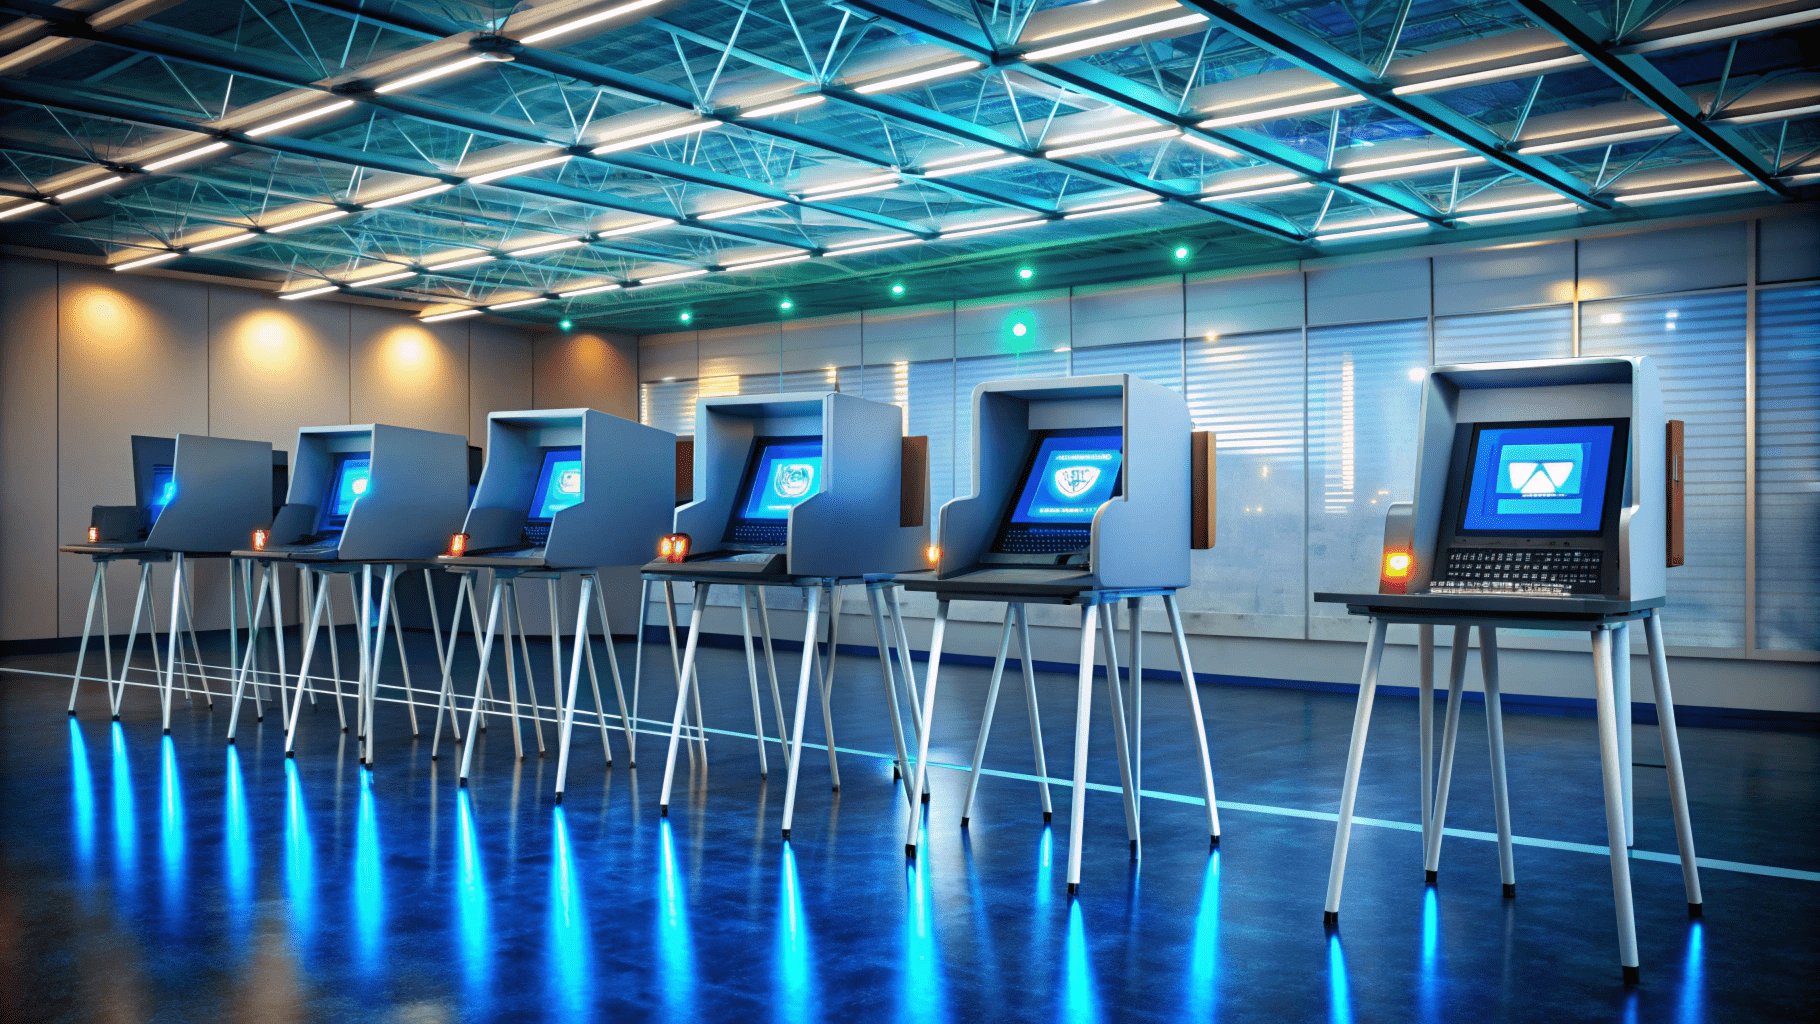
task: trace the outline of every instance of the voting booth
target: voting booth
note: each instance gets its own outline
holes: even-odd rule
[[[694,670],[699,631],[711,587],[719,583],[739,587],[761,774],[768,770],[752,633],[752,604],[757,603],[779,732],[788,765],[783,831],[787,839],[792,824],[808,683],[812,673],[819,676],[833,787],[840,788],[828,688],[836,657],[840,598],[845,586],[873,577],[921,569],[926,563],[926,438],[905,438],[903,408],[835,391],[704,398],[698,402],[693,448],[692,501],[675,509],[674,528],[657,560],[645,565],[646,601],[651,583],[663,582],[673,637],[675,626],[673,584],[695,583],[693,611],[677,677],[691,682],[679,687],[660,807],[667,810]],[[761,587],[796,587],[807,595],[806,627],[793,724],[786,730]],[[691,758],[704,757],[697,696]],[[821,653],[820,630],[825,608],[828,634],[825,659]]]
[[[581,664],[587,663],[606,760],[612,762],[605,706],[601,701],[589,631],[590,609],[598,612],[606,636],[612,636],[599,568],[642,564],[669,530],[674,507],[676,438],[670,433],[590,409],[493,412],[489,417],[485,465],[463,525],[438,563],[464,575],[455,604],[458,618],[465,600],[480,641],[480,666],[459,775],[465,786],[472,764],[475,730],[488,699],[488,661],[502,622],[506,641],[506,711],[511,721],[515,755],[523,758],[513,636],[518,638],[539,756],[544,752],[544,709],[537,701],[518,603],[517,581],[543,578],[549,599],[553,658],[561,658],[557,584],[565,575],[579,576],[581,590],[567,699],[558,726],[563,751],[558,776],[566,777],[567,749]],[[607,655],[628,747],[632,744],[635,700],[628,704],[610,641]],[[480,626],[474,574],[483,570],[492,573],[491,595],[484,628]],[[560,663],[552,665],[554,685],[560,687]],[[552,709],[563,695],[552,693]]]
[[[1626,980],[1636,980],[1638,964],[1627,852],[1631,839],[1629,625],[1639,620],[1645,629],[1690,914],[1700,914],[1701,901],[1661,626],[1668,567],[1680,564],[1681,425],[1664,421],[1659,373],[1650,358],[1638,356],[1439,366],[1430,369],[1424,391],[1413,500],[1390,506],[1376,593],[1315,594],[1315,601],[1343,604],[1372,625],[1345,778],[1325,909],[1327,923],[1336,925],[1354,802],[1387,627],[1391,622],[1420,625],[1422,788],[1425,869],[1432,883],[1438,870],[1470,629],[1478,629],[1493,772],[1493,794],[1504,896],[1515,898],[1515,876],[1499,697],[1496,632],[1499,627],[1589,632],[1621,961]],[[1438,777],[1432,773],[1433,629],[1453,626],[1451,671]]]
[[[269,528],[242,539],[253,547],[235,551],[235,557],[264,567],[252,621],[258,626],[270,598],[274,637],[283,630],[282,592],[276,566],[290,561],[300,567],[306,604],[303,653],[291,710],[285,716],[287,754],[294,750],[297,714],[306,690],[315,701],[309,670],[321,626],[328,624],[337,714],[347,729],[329,584],[337,576],[345,576],[358,618],[357,735],[366,742],[361,759],[370,765],[371,723],[388,620],[403,652],[403,633],[393,590],[401,573],[438,556],[467,509],[467,443],[461,435],[378,424],[306,427],[299,431],[295,467],[285,501]],[[227,737],[233,742],[255,647],[251,645],[236,677],[234,708]],[[415,735],[417,730],[415,701],[407,662],[403,664],[405,700]],[[380,588],[373,588],[374,566],[383,567]],[[440,650],[441,640],[433,597],[430,605]],[[279,686],[282,694],[286,679],[280,657]],[[430,589],[430,570],[422,568],[427,593]]]
[[[1038,780],[1046,778],[1028,634],[1027,603],[1072,604],[1082,608],[1068,883],[1071,893],[1079,885],[1096,635],[1099,631],[1112,702],[1128,834],[1134,858],[1139,852],[1143,648],[1140,623],[1144,599],[1159,596],[1167,613],[1190,710],[1205,797],[1209,840],[1217,845],[1219,827],[1205,733],[1175,590],[1190,585],[1190,549],[1212,544],[1210,509],[1213,451],[1210,435],[1195,435],[1185,400],[1175,390],[1129,374],[983,382],[973,391],[972,490],[942,507],[932,574],[901,580],[905,590],[934,593],[938,601],[921,709],[912,716],[918,739],[913,781],[904,789],[911,808],[905,851],[916,855],[932,718],[950,603],[958,599],[1007,603],[1001,640],[975,749],[962,823],[969,821],[1013,629],[1019,633]],[[1123,601],[1129,612],[1128,665],[1133,686],[1129,723],[1116,644],[1117,608]],[[887,634],[878,597],[871,604],[880,638]],[[1052,812],[1047,783],[1038,781],[1045,820]],[[915,701],[914,665],[899,659]],[[907,754],[894,713],[900,760]]]
[[[174,438],[132,436],[131,443],[135,501],[131,506],[95,506],[84,541],[59,547],[62,552],[89,555],[96,565],[68,711],[73,714],[97,603],[101,604],[104,638],[112,632],[107,621],[105,568],[113,560],[132,559],[140,563],[140,577],[126,651],[117,678],[112,676],[111,640],[104,651],[109,662],[112,715],[117,720],[142,611],[146,616],[148,641],[152,644],[163,704],[164,729],[168,733],[174,673],[182,672],[186,699],[191,688],[189,665],[194,664],[204,697],[213,700],[194,631],[189,596],[184,586],[187,557],[222,557],[271,520],[273,480],[283,473],[284,459],[269,443],[180,433]],[[173,562],[173,589],[167,651],[158,659],[151,565],[166,560]],[[194,662],[182,661],[180,637],[187,631]],[[230,625],[235,619],[233,573],[229,573]]]

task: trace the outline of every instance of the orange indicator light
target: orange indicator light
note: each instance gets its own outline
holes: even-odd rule
[[[1412,556],[1405,552],[1393,552],[1386,555],[1384,575],[1388,578],[1399,578],[1408,576]]]
[[[269,538],[269,530],[262,528],[253,530],[252,538],[253,548],[256,551],[265,551]]]
[[[469,540],[469,535],[465,533],[454,533],[451,537],[448,553],[450,557],[461,557],[465,554]]]
[[[87,531],[87,539],[89,543],[97,543],[99,539],[99,531],[97,526],[90,526]]]
[[[663,536],[659,542],[659,558],[675,563],[680,563],[686,560],[689,552],[691,541],[690,534],[672,534]]]
[[[941,548],[937,545],[932,544],[927,546],[926,551],[926,555],[927,561],[931,564],[935,564],[939,563],[941,555]]]

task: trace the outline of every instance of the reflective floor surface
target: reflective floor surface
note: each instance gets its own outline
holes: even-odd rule
[[[1507,714],[1515,832],[1536,841],[1517,847],[1518,898],[1501,898],[1494,843],[1464,835],[1446,840],[1439,886],[1424,886],[1419,848],[1415,703],[1381,697],[1367,759],[1340,929],[1323,930],[1321,908],[1353,699],[1318,692],[1202,686],[1222,808],[1223,845],[1209,853],[1179,683],[1147,682],[1142,861],[1131,861],[1118,794],[1096,789],[1089,800],[1082,895],[1065,894],[1068,789],[1055,785],[1055,824],[1041,820],[1022,696],[1007,686],[970,830],[958,825],[966,774],[936,769],[923,858],[906,862],[876,659],[843,655],[834,702],[842,787],[832,792],[825,750],[807,750],[792,842],[780,841],[784,759],[773,742],[770,778],[759,778],[743,657],[712,648],[702,654],[710,765],[681,771],[670,818],[657,814],[664,738],[643,735],[635,770],[615,733],[616,767],[606,769],[597,731],[578,729],[569,794],[554,804],[555,751],[540,759],[528,724],[525,761],[515,761],[503,719],[482,735],[471,788],[458,789],[451,747],[431,761],[428,713],[415,740],[402,707],[381,704],[376,771],[368,776],[326,696],[302,715],[298,758],[287,762],[275,712],[226,746],[227,702],[177,704],[172,736],[160,736],[154,690],[130,689],[119,724],[108,722],[101,685],[87,685],[74,720],[65,709],[72,654],[4,658],[0,675],[0,1020],[315,1021],[613,1020],[804,1021],[1565,1020],[1664,1021],[1816,1019],[1820,986],[1820,736],[1686,728],[1682,734],[1697,838],[1706,868],[1706,918],[1689,921],[1677,864],[1673,833],[1662,769],[1637,767],[1635,881],[1643,984],[1620,985],[1592,721]],[[986,688],[986,670],[958,666],[943,675],[932,761],[965,764]],[[1450,827],[1492,830],[1481,707],[1466,706]],[[1038,675],[1050,775],[1070,771],[1073,677]],[[1094,720],[1092,782],[1110,786],[1118,779],[1102,689]],[[642,714],[667,718],[674,682],[647,674]],[[430,640],[412,637],[416,679],[434,678]],[[1660,763],[1653,729],[1638,727],[1636,761]]]

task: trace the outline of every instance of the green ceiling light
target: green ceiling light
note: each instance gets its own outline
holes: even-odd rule
[[[560,329],[564,331],[568,331],[572,329],[574,325],[572,320],[568,319],[564,319],[559,322]]]
[[[1013,335],[1017,337],[1022,337],[1026,335],[1028,331],[1027,325],[1021,321],[1013,324],[1012,331]]]
[[[890,293],[895,296],[902,296],[905,292],[905,286],[900,283],[895,283],[890,286]]]
[[[779,303],[779,309],[783,311],[788,311],[793,309],[793,301],[786,299]]]
[[[679,318],[681,322],[687,323],[692,320],[692,312],[688,311],[682,311]]]
[[[1027,266],[1019,268],[1016,275],[1022,280],[1029,281],[1034,275],[1034,270],[1030,267]]]
[[[1173,252],[1173,258],[1178,261],[1187,261],[1193,253],[1189,247],[1184,245],[1176,247]]]

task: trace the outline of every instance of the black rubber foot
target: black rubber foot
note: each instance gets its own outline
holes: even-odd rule
[[[206,706],[208,710],[212,711],[214,708],[213,702],[209,702]]]
[[[668,813],[668,804],[660,804],[660,817],[667,817]],[[786,834],[787,836],[787,829]]]
[[[967,817],[963,817],[960,822],[961,827],[964,829],[969,827],[969,822],[971,820]]]
[[[163,735],[171,735],[171,730],[167,728],[162,730]]]
[[[636,768],[636,761],[631,761],[628,765],[629,768],[634,769]]]
[[[1043,814],[1043,820],[1046,824],[1051,822],[1053,815],[1051,811],[1045,811]]]
[[[286,751],[285,755],[287,759],[294,759],[295,755],[294,751]]]
[[[912,844],[906,844],[905,848],[906,856],[911,859],[915,859],[917,855],[917,847]]]
[[[345,734],[349,731],[347,726],[342,726],[340,731]]]
[[[263,715],[257,715],[255,720],[258,722],[263,722]]]
[[[439,759],[439,755],[433,754],[431,756],[431,761],[435,761]]]
[[[893,781],[901,781],[901,776],[899,771],[894,765],[893,772]]]
[[[545,751],[541,750],[538,753],[539,760],[545,757]]]
[[[228,737],[226,741],[228,745],[232,746],[236,744],[236,739],[233,737]]]
[[[74,709],[70,709],[68,712],[68,717],[76,717],[76,713]]]
[[[1130,850],[1132,857],[1134,860],[1138,858],[1138,851],[1139,841],[1134,839],[1130,841]]]
[[[1502,885],[1502,894],[1505,899],[1514,899],[1516,895],[1516,887],[1514,883],[1511,883]]]
[[[458,784],[460,788],[468,788],[468,781],[465,777],[458,780]]]
[[[1689,903],[1688,908],[1690,918],[1699,918],[1703,917],[1703,904],[1699,903]]]
[[[841,786],[837,785],[832,786],[832,791],[837,793],[840,791],[840,787]]]
[[[1323,925],[1329,927],[1337,926],[1338,920],[1338,915],[1337,911],[1324,911],[1323,918]]]
[[[930,793],[924,792],[921,796],[921,802],[926,805],[930,802]]]
[[[554,802],[558,805],[562,804],[562,792],[557,792],[554,796]]]
[[[1640,971],[1639,967],[1633,966],[1622,966],[1624,984],[1628,986],[1640,984]]]
[[[613,761],[609,759],[605,763],[606,768],[613,768]]]
[[[1068,895],[1073,896],[1078,894],[1079,887],[1078,883],[1071,883],[1073,882],[1067,884],[1067,891]]]
[[[782,836],[783,840],[788,841],[790,838],[790,829],[785,827],[782,831]]]
[[[1428,885],[1434,885],[1438,883],[1438,871],[1430,870],[1425,872],[1425,883]]]
[[[111,715],[111,720],[117,722],[121,720],[119,714]]]
[[[1218,835],[1210,835],[1210,849],[1217,849],[1220,845],[1221,837]]]

